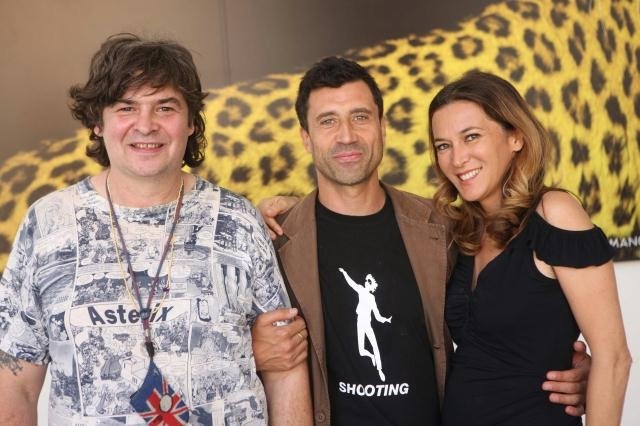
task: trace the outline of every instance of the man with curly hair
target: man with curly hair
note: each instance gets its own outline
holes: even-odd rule
[[[245,198],[181,170],[183,166],[196,167],[203,161],[205,148],[203,110],[204,93],[190,52],[174,41],[146,40],[127,33],[108,38],[93,57],[87,83],[70,88],[72,114],[91,131],[87,154],[104,167],[102,172],[42,198],[31,206],[21,226],[0,284],[3,318],[0,329],[0,425],[36,425],[36,406],[47,368],[51,374],[48,424],[93,425],[108,422],[130,424],[268,424],[311,424],[307,370],[304,365],[287,372],[256,372],[250,328],[259,313],[290,305],[264,223],[252,205]],[[123,395],[130,395],[129,404],[122,404]]]

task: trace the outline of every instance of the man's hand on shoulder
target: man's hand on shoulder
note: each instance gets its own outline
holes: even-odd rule
[[[299,198],[291,196],[274,196],[262,200],[256,205],[269,229],[271,239],[274,240],[279,236],[283,234],[283,230],[276,220],[277,216],[288,211],[298,202]]]

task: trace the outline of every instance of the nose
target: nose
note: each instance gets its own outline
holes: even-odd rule
[[[139,133],[147,135],[151,133],[157,129],[157,125],[156,118],[154,112],[150,109],[141,109],[139,113],[135,124],[135,128]]]
[[[353,125],[350,120],[345,120],[340,124],[340,128],[338,134],[338,142],[343,143],[351,143],[356,141],[356,134],[353,128]]]
[[[469,157],[468,152],[464,144],[463,144],[452,147],[452,162],[453,166],[457,167],[461,167],[467,162]]]

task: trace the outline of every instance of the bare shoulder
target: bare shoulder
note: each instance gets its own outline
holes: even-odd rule
[[[589,216],[576,198],[568,192],[557,190],[547,192],[543,195],[542,200],[536,208],[537,212],[550,224],[558,228],[572,231],[587,230],[593,228],[593,224]]]

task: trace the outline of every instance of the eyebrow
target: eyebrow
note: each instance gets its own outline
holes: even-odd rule
[[[175,97],[165,97],[167,98],[162,98],[156,101],[155,103],[160,104],[165,104],[170,103],[178,105],[180,105],[180,101]],[[123,103],[129,105],[133,105],[139,103],[131,99],[122,98],[115,101],[115,103]]]
[[[350,114],[361,113],[366,113],[371,114],[373,113],[371,109],[364,107],[358,107],[360,108],[355,108],[349,111]],[[330,116],[334,115],[338,115],[336,111],[331,110],[329,111],[323,112],[317,115],[315,118],[317,120]]]

